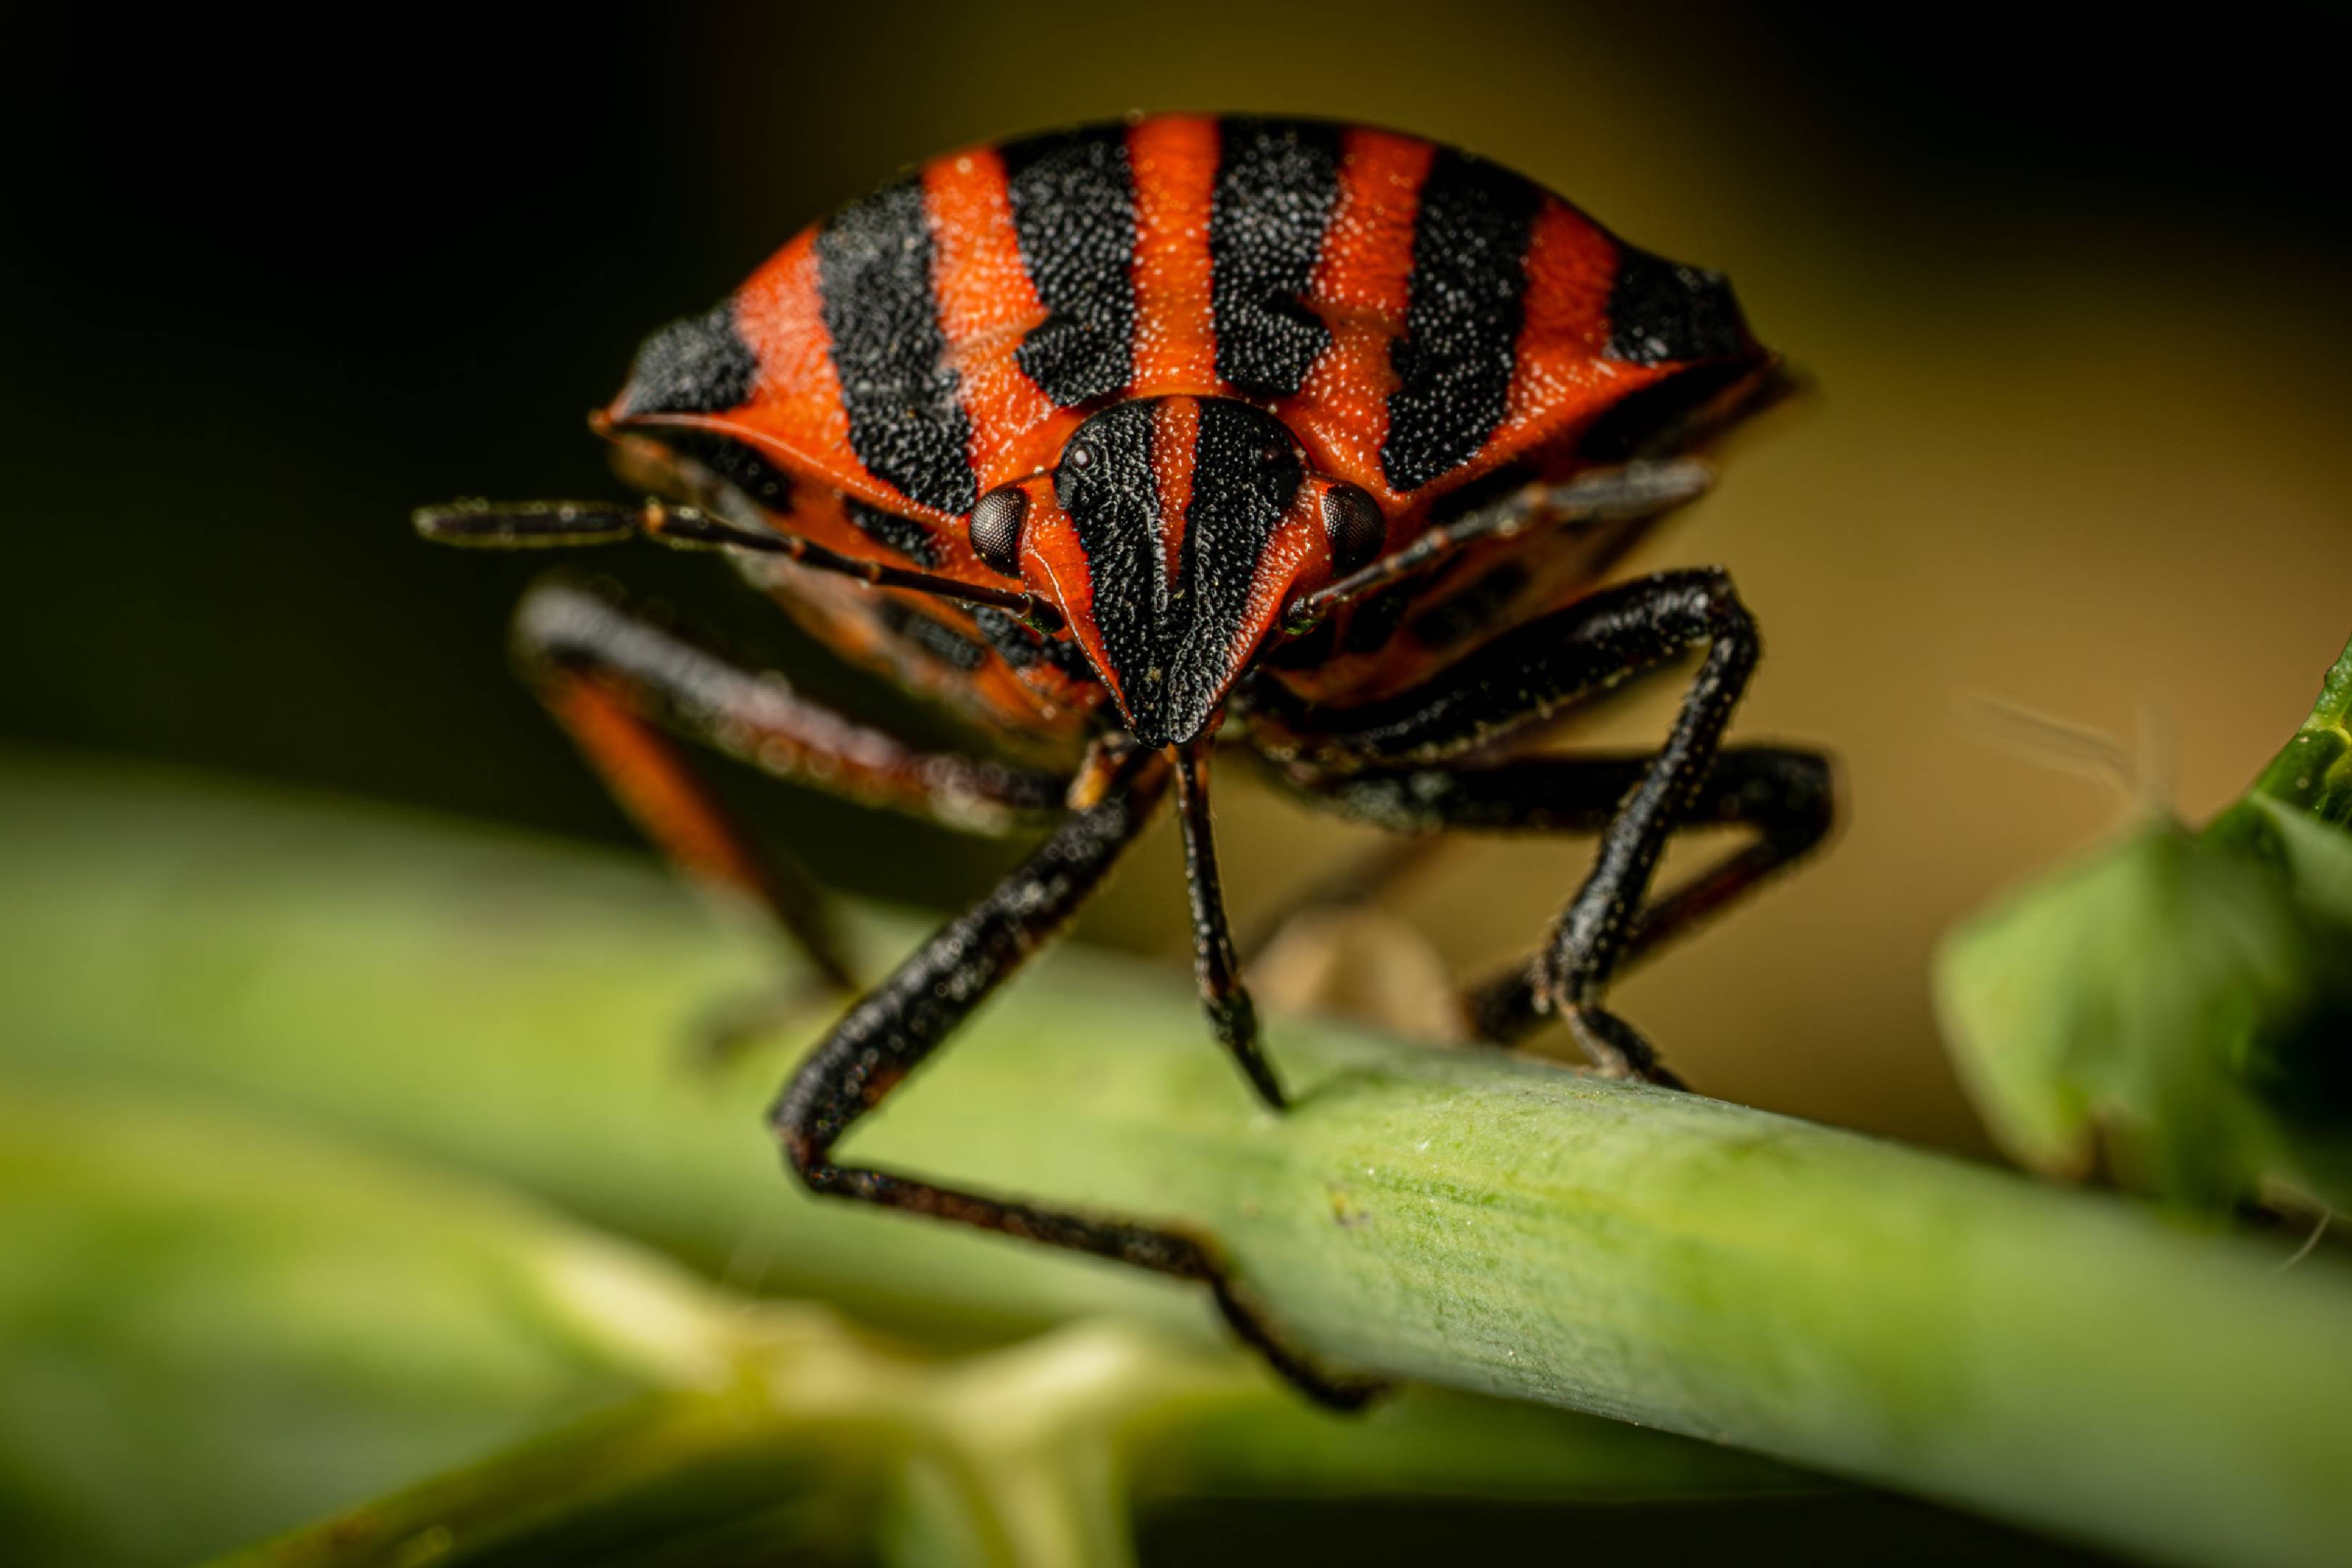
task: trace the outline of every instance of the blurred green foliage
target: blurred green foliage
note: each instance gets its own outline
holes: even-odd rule
[[[2008,896],[1954,932],[1938,958],[1937,999],[1961,1067],[2005,1147],[2031,1167],[2078,1177],[2100,1168],[2125,1184],[2208,1212],[2266,1200],[2325,1211],[2352,1208],[2352,763],[2346,726],[2352,710],[2352,646],[2329,672],[2314,712],[2245,795],[2199,833],[2164,816]]]
[[[460,1463],[635,1393],[685,1381],[713,1355],[715,1311],[677,1271],[539,1215],[528,1203],[441,1173],[374,1160],[254,1118],[114,1088],[68,1091],[15,1078],[0,1098],[0,1536],[15,1563],[163,1563],[246,1541],[401,1482]]]

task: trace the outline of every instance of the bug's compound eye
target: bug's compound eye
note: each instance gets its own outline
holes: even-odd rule
[[[971,515],[968,536],[974,553],[984,565],[1007,577],[1018,577],[1024,530],[1030,504],[1025,491],[1010,486],[994,489],[982,496]]]
[[[1371,563],[1386,539],[1386,521],[1378,505],[1365,490],[1350,483],[1331,484],[1320,500],[1320,512],[1335,575],[1345,576]]]

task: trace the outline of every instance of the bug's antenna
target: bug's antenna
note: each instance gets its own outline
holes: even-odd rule
[[[2145,816],[2169,812],[2169,765],[2161,725],[2142,709],[2140,740],[2137,750],[2111,733],[2093,726],[1979,693],[1971,703],[1992,742],[2011,752],[2051,768],[2094,779],[2115,789],[2131,809]]]
[[[641,510],[605,502],[549,501],[496,504],[478,500],[463,500],[446,505],[416,509],[411,519],[419,536],[433,542],[466,548],[501,549],[559,548],[619,543],[637,537],[644,528]]]
[[[1062,619],[1054,606],[1028,593],[978,584],[844,555],[797,536],[737,524],[700,508],[649,499],[636,505],[573,501],[497,503],[474,499],[415,510],[411,518],[418,535],[431,542],[468,549],[540,549],[612,544],[643,536],[677,548],[735,550],[782,556],[807,567],[857,578],[868,583],[1002,609],[1046,636],[1061,629]]]

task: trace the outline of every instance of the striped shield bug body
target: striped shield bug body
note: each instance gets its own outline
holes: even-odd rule
[[[1647,1041],[1602,1005],[1612,974],[1813,847],[1829,826],[1829,769],[1816,753],[1720,742],[1758,654],[1753,623],[1722,571],[1678,570],[1601,586],[1626,549],[1708,481],[1696,454],[1786,387],[1720,276],[1639,251],[1541,187],[1475,156],[1389,131],[1301,121],[1169,115],[1034,137],[940,157],[801,233],[716,308],[655,334],[595,426],[652,500],[635,505],[467,503],[419,512],[419,529],[444,542],[519,546],[634,538],[715,550],[830,645],[967,717],[1002,742],[992,757],[921,751],[570,586],[535,589],[517,624],[523,659],[549,706],[651,836],[691,874],[752,897],[838,990],[859,989],[816,892],[795,869],[754,854],[674,747],[683,737],[865,800],[986,833],[1051,825],[1032,858],[862,997],[793,1076],[772,1117],[791,1168],[814,1190],[971,1222],[1207,1282],[1240,1332],[1308,1391],[1344,1403],[1370,1386],[1316,1369],[1250,1304],[1208,1244],[1171,1228],[1017,1204],[835,1163],[834,1143],[1080,906],[1172,788],[1185,836],[1198,977],[1213,1031],[1267,1102],[1283,1103],[1226,922],[1208,823],[1209,757],[1244,749],[1307,805],[1412,835],[1450,828],[1599,834],[1598,861],[1537,952],[1465,997],[1475,1034],[1501,1045],[1561,1020],[1603,1071],[1674,1083]],[[1671,735],[1654,754],[1582,756],[1528,751],[1575,703],[1705,649]],[[1662,895],[1648,887],[1668,836],[1690,823],[1746,827],[1752,841]]]

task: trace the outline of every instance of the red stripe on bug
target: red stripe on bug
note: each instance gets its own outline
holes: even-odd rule
[[[1164,586],[1179,580],[1186,521],[1192,501],[1200,422],[1200,405],[1195,398],[1178,396],[1161,401],[1154,407],[1151,454],[1158,504],[1153,512],[1159,527]]]
[[[1314,486],[1302,486],[1297,501],[1280,521],[1260,554],[1254,572],[1248,605],[1227,650],[1228,661],[1238,668],[1267,637],[1283,608],[1302,584],[1318,586],[1328,579],[1324,535]]]
[[[1351,128],[1343,138],[1339,195],[1310,287],[1309,303],[1330,329],[1333,342],[1311,368],[1298,395],[1283,401],[1277,411],[1301,439],[1318,470],[1347,479],[1381,499],[1394,500],[1385,483],[1379,455],[1387,429],[1387,403],[1397,383],[1389,363],[1389,343],[1405,321],[1419,191],[1434,153],[1430,143],[1388,132]]]
[[[1672,367],[1631,365],[1603,353],[1611,331],[1606,308],[1617,269],[1618,245],[1601,226],[1564,202],[1547,195],[1533,224],[1526,268],[1525,319],[1516,346],[1516,362],[1505,419],[1463,471],[1475,474],[1573,430],[1629,394],[1664,377]]]
[[[1032,489],[1031,505],[1023,533],[1022,571],[1024,581],[1046,584],[1050,597],[1059,605],[1067,624],[1067,636],[1077,643],[1115,700],[1123,703],[1124,697],[1094,614],[1095,584],[1089,559],[1074,523],[1056,500],[1052,484],[1041,483]]]
[[[848,416],[831,355],[831,340],[822,319],[813,230],[794,239],[758,269],[736,295],[736,329],[759,363],[760,374],[750,402],[729,415],[714,417],[656,416],[637,422],[646,426],[677,425],[716,430],[748,440],[790,468],[829,477],[869,503],[898,510],[910,510],[905,497],[867,472],[848,444]]]
[[[1134,391],[1139,395],[1180,392],[1213,395],[1222,389],[1216,368],[1208,217],[1222,142],[1213,119],[1183,115],[1144,121],[1129,130],[1129,149],[1136,197]]]
[[[971,454],[982,491],[1047,468],[1077,416],[1062,414],[1020,367],[1014,355],[1024,339],[1047,315],[1020,257],[1003,160],[994,150],[978,149],[937,160],[923,168],[921,181],[934,239],[934,287],[949,363],[959,372],[963,405],[971,427]]]

